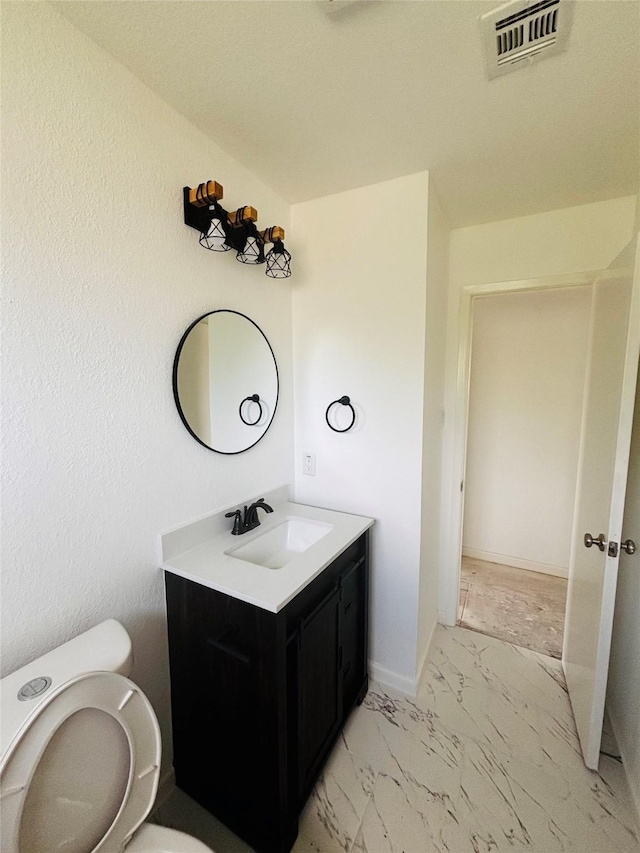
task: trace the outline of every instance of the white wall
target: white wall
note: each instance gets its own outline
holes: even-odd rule
[[[371,631],[370,659],[378,666],[410,681],[415,678],[420,571],[421,483],[426,301],[428,173],[422,173],[292,206],[293,230],[306,236],[299,255],[293,298],[294,332],[294,386],[296,401],[296,501],[374,516],[372,562]],[[324,422],[327,404],[345,394],[350,396],[358,414],[355,428],[346,434],[333,433]],[[304,450],[317,453],[317,476],[302,475],[301,460]]]
[[[443,442],[441,547],[442,551],[439,590],[439,609],[441,621],[455,620],[459,567],[452,558],[457,546],[460,531],[451,526],[450,520],[454,515],[453,509],[460,497],[455,460],[455,421],[458,373],[460,311],[460,291],[467,286],[555,275],[569,275],[587,270],[606,269],[630,240],[633,232],[635,196],[617,199],[452,230],[450,247],[450,272],[447,315],[447,347],[445,389],[445,424]]]
[[[264,223],[288,226],[289,206],[45,3],[3,3],[3,149],[2,153],[4,289],[2,595],[3,672],[12,670],[109,616],[121,620],[132,635],[136,664],[132,675],[150,697],[162,722],[166,761],[170,762],[163,580],[154,560],[157,533],[292,479],[291,286],[236,263],[233,255],[211,254],[198,245],[197,233],[182,223],[182,186],[213,177],[224,185],[229,207],[252,202]],[[200,314],[223,306],[239,310],[254,318],[272,343],[280,369],[281,397],[276,420],[262,442],[246,454],[224,457],[202,448],[184,429],[172,399],[171,376],[174,353],[184,328]]]
[[[590,286],[558,290],[515,293],[476,298],[473,309],[473,334],[468,424],[463,549],[482,559],[568,576],[590,314]]]
[[[440,549],[442,437],[444,418],[444,390],[447,318],[447,293],[449,273],[449,242],[450,230],[434,185],[430,178],[428,201],[428,234],[424,382],[421,538],[417,670],[419,676],[427,653],[431,636],[437,620]]]
[[[631,239],[636,202],[635,195],[513,219],[492,222],[453,230],[451,236],[451,278],[457,287],[591,270],[605,269]]]

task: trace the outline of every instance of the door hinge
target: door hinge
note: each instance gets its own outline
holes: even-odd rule
[[[619,546],[617,542],[610,541],[608,547],[608,557],[618,557],[618,550]]]

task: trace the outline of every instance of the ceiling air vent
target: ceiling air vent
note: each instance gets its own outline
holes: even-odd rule
[[[521,63],[560,52],[566,48],[573,14],[573,3],[568,0],[540,0],[540,2],[528,2],[528,0],[513,0],[482,16],[481,22],[489,79],[516,69]]]

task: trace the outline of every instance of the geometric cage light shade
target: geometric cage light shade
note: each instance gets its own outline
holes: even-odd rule
[[[258,265],[265,262],[264,249],[264,241],[262,236],[258,231],[254,221],[248,221],[237,230],[242,234],[240,241],[242,244],[237,253],[236,260],[241,263],[251,265]]]
[[[278,239],[274,241],[273,248],[266,254],[266,265],[267,263],[266,275],[272,278],[279,279],[291,277],[291,255],[285,248],[282,240]]]

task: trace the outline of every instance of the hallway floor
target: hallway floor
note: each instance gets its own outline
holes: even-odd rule
[[[561,659],[567,586],[567,581],[562,578],[463,556],[462,562],[458,621],[458,625],[557,658]]]
[[[638,853],[633,814],[621,764],[602,756],[599,774],[584,768],[559,661],[465,629],[438,627],[418,697],[413,701],[373,683],[362,706],[353,712],[303,813],[294,853],[497,853],[504,851],[599,853]],[[157,821],[197,834],[218,853],[249,853],[249,848],[178,790],[156,814]]]

